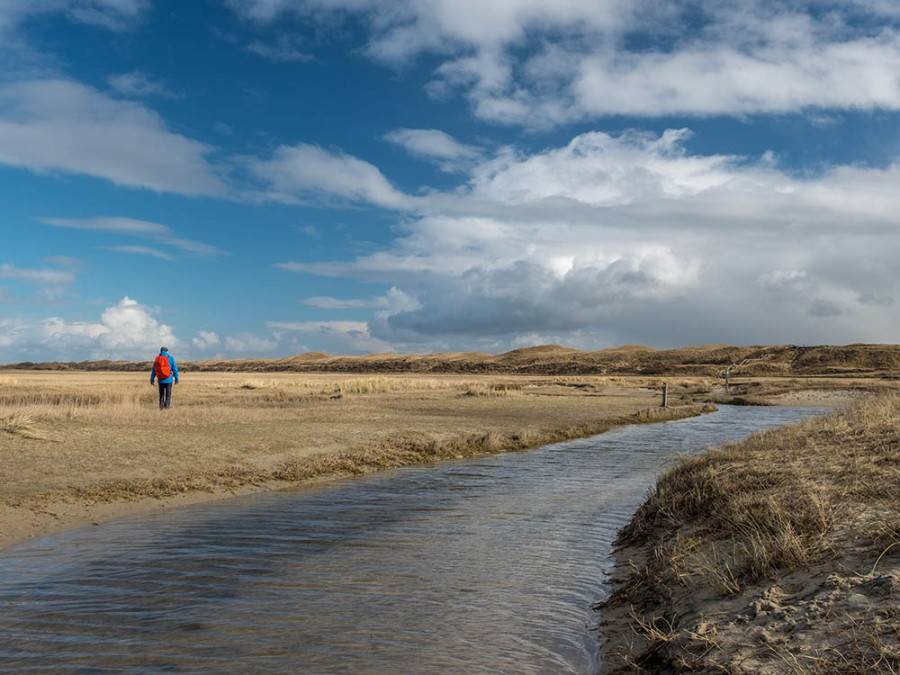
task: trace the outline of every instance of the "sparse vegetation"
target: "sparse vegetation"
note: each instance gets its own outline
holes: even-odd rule
[[[630,620],[641,639],[629,646],[620,642],[609,645],[606,670],[657,669],[747,672],[900,672],[900,588],[900,395],[887,395],[866,400],[849,409],[788,428],[770,431],[695,457],[685,458],[659,478],[657,487],[620,535],[623,554],[643,561],[622,572],[611,600],[606,604],[607,622],[637,611]],[[693,635],[701,623],[716,633],[717,646],[698,647]],[[646,627],[668,625],[664,643]]]
[[[498,383],[485,384],[479,383],[467,385],[463,393],[466,396],[513,396],[522,394],[522,387],[520,384]]]

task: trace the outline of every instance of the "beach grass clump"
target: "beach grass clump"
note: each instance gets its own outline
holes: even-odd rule
[[[284,389],[299,389],[312,390],[317,388],[317,382],[310,378],[282,378],[253,378],[245,380],[240,384],[240,389],[251,390]],[[219,384],[215,386],[219,389],[226,389],[231,385]]]
[[[360,395],[384,393],[397,390],[402,387],[400,381],[394,380],[384,377],[365,377],[337,382],[333,387],[333,392],[342,396],[353,395]]]
[[[374,376],[376,377],[363,377],[338,381],[333,386],[332,391],[342,396],[355,395],[381,394],[386,393],[412,391],[429,391],[447,389],[456,385],[451,381],[446,381],[435,378]]]
[[[0,431],[25,438],[34,439],[42,439],[45,437],[36,429],[36,420],[32,414],[25,412],[16,412],[5,416],[0,417]]]
[[[269,388],[275,388],[280,384],[275,380],[251,379],[245,381],[240,384],[241,389],[253,390]]]
[[[900,616],[900,395],[873,397],[845,410],[788,427],[757,434],[743,443],[730,443],[699,456],[685,457],[658,478],[658,485],[619,536],[618,544],[644,560],[621,578],[606,609],[625,608],[637,617],[629,620],[641,642],[621,651],[622,661],[642,668],[718,670],[725,672],[752,672],[785,666],[784,654],[804,654],[788,672],[900,672],[900,624],[885,617]],[[717,647],[701,646],[693,636],[699,624],[708,624],[716,631]],[[671,625],[664,643],[647,626]]]
[[[476,397],[495,397],[516,396],[523,395],[521,383],[492,383],[488,384],[482,383],[472,383],[466,385],[462,395]]]

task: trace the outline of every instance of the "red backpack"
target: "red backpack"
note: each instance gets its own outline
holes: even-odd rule
[[[171,370],[168,355],[159,354],[154,361],[154,371],[157,379],[162,380],[169,378],[171,375]]]

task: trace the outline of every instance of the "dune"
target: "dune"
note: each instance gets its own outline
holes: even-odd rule
[[[213,359],[179,363],[185,371],[264,372],[428,373],[494,373],[560,375],[609,375],[716,376],[729,366],[747,361],[740,369],[742,375],[767,375],[802,376],[830,375],[876,377],[900,377],[900,346],[889,344],[866,344],[806,346],[785,345],[765,346],[736,346],[713,344],[671,349],[656,349],[640,345],[628,345],[593,351],[584,351],[551,344],[522,348],[497,355],[474,352],[419,354],[382,353],[359,356],[335,356],[320,351],[280,358],[236,359]],[[149,370],[150,362],[93,361],[76,363],[16,363],[1,365],[0,369],[39,370],[122,371]]]

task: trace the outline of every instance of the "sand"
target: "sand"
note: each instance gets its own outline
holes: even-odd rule
[[[664,621],[657,621],[654,629],[660,644],[669,639],[671,651],[679,651],[684,672],[775,673],[850,672],[891,672],[900,658],[900,636],[896,633],[900,620],[900,568],[896,556],[874,567],[870,550],[855,547],[828,563],[781,575],[776,579],[744,588],[738,597],[723,598],[711,590],[680,593],[674,609],[681,630],[676,633]],[[646,655],[654,646],[646,631],[635,627],[634,615],[649,623],[654,615],[639,604],[605,608],[602,626],[602,673],[623,673],[669,671],[673,666],[660,664]],[[626,583],[631,563],[639,564],[647,550],[629,547],[619,550],[616,558],[622,562],[611,579],[614,585]],[[639,653],[647,660],[638,665],[632,660]],[[882,661],[883,671],[873,664]]]

